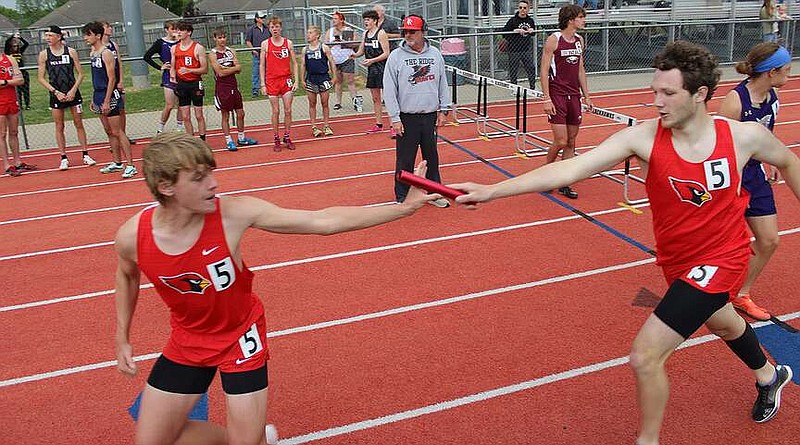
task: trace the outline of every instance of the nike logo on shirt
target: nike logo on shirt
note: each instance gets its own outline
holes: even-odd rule
[[[242,359],[238,359],[238,357],[235,362],[237,366],[238,365],[248,361],[254,357],[252,355],[251,357]]]
[[[203,249],[202,251],[202,255],[205,256],[206,256],[212,253],[220,247],[218,246],[216,246],[210,249]]]

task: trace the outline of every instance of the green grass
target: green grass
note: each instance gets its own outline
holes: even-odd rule
[[[150,67],[148,73],[150,88],[135,90],[131,87],[130,67],[126,64],[124,71],[126,90],[126,109],[128,113],[133,113],[162,110],[164,106],[163,91],[160,85],[161,74]],[[49,94],[36,80],[37,72],[33,69],[30,73],[31,81],[30,90],[31,110],[24,110],[24,118],[26,125],[53,122],[49,108]],[[251,94],[251,82],[252,60],[250,51],[241,51],[237,53],[243,70],[237,76],[244,101],[250,101],[264,98],[253,98]],[[85,77],[80,89],[84,102],[84,107],[87,111],[92,92],[92,85],[90,67],[85,65],[84,70]],[[204,86],[207,92],[207,105],[211,104],[210,97],[213,93],[215,86],[213,71],[209,65],[209,73],[203,76]],[[71,113],[64,113],[67,120],[71,119]]]

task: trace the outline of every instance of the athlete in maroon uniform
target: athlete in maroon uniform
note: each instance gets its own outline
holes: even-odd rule
[[[427,203],[442,196],[413,189],[401,205],[377,207],[336,207],[317,211],[287,210],[259,199],[248,197],[217,197],[217,183],[212,173],[216,165],[211,149],[206,143],[187,134],[171,133],[157,136],[142,154],[146,184],[159,203],[129,219],[118,231],[115,242],[118,259],[116,279],[117,349],[118,366],[121,372],[133,376],[137,370],[130,341],[130,331],[140,287],[140,271],[145,274],[169,308],[172,332],[163,353],[153,367],[143,394],[136,430],[136,443],[261,444],[264,439],[267,404],[266,329],[262,303],[252,290],[253,276],[241,258],[240,239],[249,227],[280,233],[309,234],[331,234],[365,228],[408,216]],[[187,414],[209,386],[218,368],[228,407],[227,429],[210,422],[187,422]],[[425,166],[423,161],[415,173],[425,176]],[[278,439],[267,434],[268,444]]]
[[[280,104],[283,101],[284,111],[284,133],[282,141],[288,150],[294,150],[295,146],[291,139],[292,111],[293,94],[297,89],[299,78],[299,73],[292,41],[282,36],[282,20],[278,17],[274,16],[269,19],[268,26],[272,37],[262,41],[260,55],[260,79],[262,94],[268,95],[271,107],[271,121],[275,133],[274,140],[274,152],[282,150],[279,132]]]
[[[741,187],[741,170],[750,157],[779,167],[794,195],[800,199],[800,160],[760,124],[735,122],[713,119],[707,112],[706,103],[711,97],[719,79],[716,58],[706,49],[683,40],[668,45],[654,61],[655,72],[652,87],[655,94],[654,103],[661,117],[618,132],[589,152],[562,162],[552,164],[495,185],[457,184],[452,186],[469,193],[456,199],[459,203],[476,203],[527,192],[545,191],[591,176],[635,155],[647,173],[647,190],[651,203],[657,247],[657,259],[669,284],[666,294],[641,328],[633,344],[630,361],[636,375],[641,415],[641,429],[637,441],[639,445],[657,444],[668,395],[668,382],[664,366],[671,353],[703,324],[723,339],[730,348],[752,371],[757,381],[758,396],[750,414],[756,422],[766,422],[778,413],[782,388],[791,380],[792,372],[787,365],[771,365],[762,351],[752,327],[742,319],[729,303],[744,279],[748,260],[748,238],[742,213],[748,199]]]
[[[221,113],[221,127],[226,139],[226,148],[230,151],[238,151],[237,143],[231,138],[229,120],[230,112],[235,112],[238,135],[238,145],[245,146],[257,144],[257,141],[246,137],[244,121],[245,113],[241,94],[238,85],[236,74],[241,72],[241,67],[235,52],[226,46],[227,38],[225,28],[220,27],[214,30],[213,35],[216,45],[209,54],[209,60],[215,76],[215,106]]]
[[[18,117],[19,107],[15,88],[25,83],[15,59],[2,52],[0,56],[0,151],[2,151],[3,165],[3,171],[11,176],[19,176],[23,170],[23,163],[21,162],[18,135]],[[9,148],[10,148],[13,160],[9,162]]]
[[[551,34],[545,42],[541,65],[541,76],[542,89],[545,95],[544,111],[548,116],[553,134],[553,144],[549,147],[546,159],[548,163],[554,162],[561,151],[563,160],[575,156],[575,143],[581,121],[581,91],[586,105],[591,108],[592,104],[589,95],[584,66],[585,40],[576,32],[585,27],[586,18],[585,11],[578,5],[566,5],[559,10],[559,32]],[[579,196],[569,185],[559,188],[559,193],[574,200]]]

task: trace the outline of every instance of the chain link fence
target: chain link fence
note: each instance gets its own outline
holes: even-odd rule
[[[649,70],[653,57],[666,43],[678,39],[686,39],[706,46],[718,56],[723,64],[731,64],[743,58],[751,47],[762,40],[762,21],[750,18],[729,19],[675,20],[643,24],[631,19],[631,12],[623,8],[615,10],[603,3],[604,11],[590,11],[588,28],[580,33],[586,37],[585,67],[589,75],[624,73]],[[455,32],[466,28],[444,24],[444,28],[429,30],[428,36],[432,44],[440,48],[448,65],[502,80],[509,80],[513,63],[518,66],[517,82],[528,87],[528,75],[517,55],[521,52],[508,45],[510,33],[498,32],[509,18],[505,15],[483,23],[479,32]],[[238,13],[195,19],[193,38],[208,48],[214,47],[212,33],[219,26],[227,30],[229,46],[236,48],[243,70],[237,77],[245,102],[247,127],[267,125],[271,117],[270,105],[264,97],[250,98],[252,57],[244,42],[245,31],[253,22],[251,13]],[[325,32],[331,27],[331,14],[337,10],[344,13],[348,26],[355,29],[355,39],[359,40],[363,34],[361,14],[367,7],[357,5],[343,8],[299,8],[269,11],[283,20],[283,35],[293,40],[298,57],[305,42],[305,32],[309,25],[317,25]],[[151,69],[149,73],[151,89],[142,91],[127,90],[127,133],[132,139],[148,138],[155,134],[161,110],[142,111],[158,101],[160,73]],[[544,0],[535,4],[536,32],[529,37],[535,76],[538,81],[542,45],[549,34],[557,30],[553,18],[558,5],[543,10]],[[51,121],[42,118],[25,120],[26,111],[22,110],[21,147],[29,149],[54,148],[54,127]],[[390,19],[399,20],[400,11],[416,11],[427,15],[442,14],[453,8],[463,7],[463,3],[450,1],[392,3],[386,6]],[[46,93],[35,96],[35,89],[43,90],[36,81],[35,55],[45,47],[38,31],[27,31],[31,46],[26,57],[32,83],[33,107],[47,108]],[[220,129],[220,115],[213,106],[213,73],[204,75],[206,94],[204,113],[210,134]],[[83,115],[89,143],[101,143],[108,140],[99,120],[88,112]],[[799,42],[794,19],[780,21],[781,41],[791,51]],[[293,116],[296,121],[308,119],[308,102],[301,90],[294,99]],[[88,61],[88,49],[76,30],[71,30],[66,42],[78,50],[83,61]],[[345,86],[341,110],[331,112],[332,118],[356,113],[350,105],[350,94]],[[158,23],[145,26],[146,46],[163,35],[162,26]],[[366,71],[360,65],[355,76],[358,94],[368,97],[370,93],[364,88]],[[123,29],[117,25],[115,35],[122,54],[128,52]],[[77,139],[71,124],[66,122],[67,145],[77,145]],[[83,82],[83,98],[91,97],[91,80]],[[372,114],[371,100],[364,100],[363,115]],[[684,10],[671,5],[667,8],[673,17]],[[512,2],[501,3],[501,11],[510,10]],[[636,8],[637,21],[649,20]],[[124,58],[126,65],[145,62]],[[174,127],[174,114],[167,129]],[[640,6],[646,0],[638,0]]]

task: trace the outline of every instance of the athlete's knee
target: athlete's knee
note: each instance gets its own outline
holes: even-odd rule
[[[775,252],[779,244],[779,235],[776,233],[772,233],[765,235],[759,235],[755,240],[753,244],[754,249],[758,253],[763,254],[770,255]]]
[[[655,348],[649,346],[635,341],[630,352],[629,362],[632,369],[633,369],[637,376],[646,376],[651,375],[663,369],[665,360],[658,352]]]

